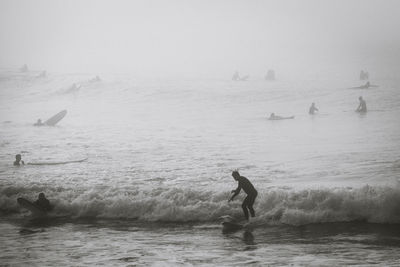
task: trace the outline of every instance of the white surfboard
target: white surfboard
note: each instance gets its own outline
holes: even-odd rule
[[[67,110],[64,110],[60,112],[50,118],[44,122],[45,125],[52,126],[56,125],[59,121],[63,119],[67,113]]]

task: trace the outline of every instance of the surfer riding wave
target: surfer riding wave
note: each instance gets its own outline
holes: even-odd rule
[[[238,181],[238,185],[237,189],[231,191],[234,193],[228,202],[233,201],[233,200],[240,192],[242,188],[247,195],[242,204],[242,207],[246,220],[249,221],[249,211],[251,215],[251,217],[255,217],[255,212],[253,208],[253,205],[258,194],[257,190],[254,187],[250,181],[245,177],[240,175],[238,171],[233,171],[232,174],[233,178],[237,181]]]

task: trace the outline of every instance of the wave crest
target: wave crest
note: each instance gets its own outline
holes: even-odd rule
[[[24,197],[31,200],[35,199],[39,192],[48,192],[48,197],[55,207],[55,214],[67,214],[76,218],[136,219],[144,221],[183,222],[193,221],[200,222],[215,221],[221,216],[228,214],[238,218],[242,218],[241,201],[245,194],[239,195],[236,201],[228,203],[229,192],[218,192],[179,188],[159,188],[145,191],[137,190],[127,191],[120,188],[67,190],[59,188],[52,190],[39,187],[29,188],[8,187],[1,190],[0,203],[0,210],[7,213],[14,213],[23,211],[16,202],[17,197]],[[278,189],[261,190],[255,202],[256,221],[269,224],[278,224],[301,225],[313,223],[359,221],[364,221],[374,223],[400,223],[400,189],[389,187],[373,187],[368,185],[357,189],[342,188],[328,189],[310,189],[301,191]]]

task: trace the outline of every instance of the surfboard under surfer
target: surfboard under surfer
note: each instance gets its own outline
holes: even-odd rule
[[[246,220],[249,221],[249,210],[250,212],[251,217],[255,217],[255,212],[253,208],[253,205],[258,194],[257,190],[254,187],[250,181],[245,177],[240,175],[238,171],[233,171],[232,174],[234,180],[238,181],[238,187],[234,190],[231,191],[231,193],[234,193],[228,202],[233,201],[233,200],[240,192],[242,188],[243,190],[247,195],[242,204],[242,207]]]

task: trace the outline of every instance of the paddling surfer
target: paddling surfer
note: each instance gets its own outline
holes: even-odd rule
[[[41,119],[38,119],[36,123],[34,123],[34,126],[41,126],[45,125],[44,122],[43,124]]]
[[[40,193],[37,200],[33,203],[35,204],[45,211],[51,211],[52,207],[50,204],[49,200],[46,198],[44,193]]]
[[[233,192],[230,193],[234,193],[228,202],[233,201],[233,200],[240,192],[242,188],[243,190],[247,195],[242,204],[242,207],[246,220],[249,221],[249,210],[250,212],[251,217],[255,217],[255,212],[253,208],[253,205],[258,193],[257,191],[249,180],[245,177],[240,175],[238,171],[233,171],[232,174],[234,180],[238,181],[238,185],[237,189],[231,191]]]
[[[361,88],[366,89],[368,89],[371,85],[369,81],[363,86],[361,86]]]
[[[288,117],[286,117],[275,115],[275,113],[271,113],[270,118],[269,116],[268,120],[277,120],[290,119],[294,119],[294,116]]]

